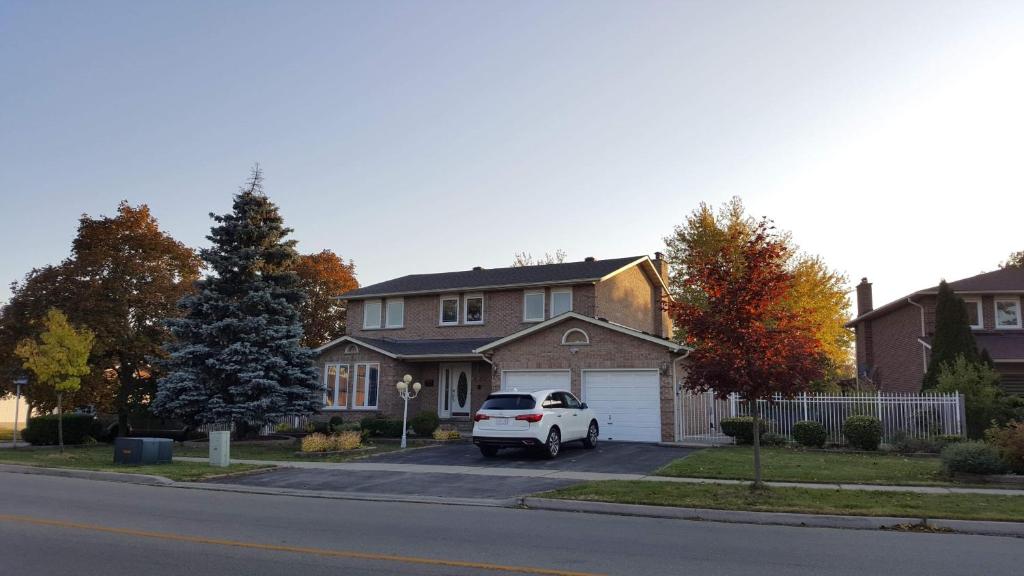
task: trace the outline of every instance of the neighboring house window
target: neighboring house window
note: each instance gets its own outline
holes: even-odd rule
[[[385,328],[400,328],[404,326],[404,299],[400,298],[395,298],[386,300],[386,315]]]
[[[381,327],[381,319],[382,303],[378,300],[373,301],[364,301],[364,329],[376,329]]]
[[[965,298],[964,302],[971,329],[983,329],[983,323],[982,304],[980,299],[972,298]]]
[[[572,289],[570,288],[551,290],[551,316],[554,317],[564,313],[572,311]]]
[[[469,294],[464,297],[465,308],[464,315],[464,322],[467,324],[482,324],[484,321],[484,298],[482,294]]]
[[[1020,303],[1020,297],[996,297],[994,302],[995,308],[995,326],[999,329],[1020,329],[1022,326]]]
[[[544,321],[545,294],[543,290],[538,291],[528,291],[524,293],[524,321]]]
[[[324,400],[324,405],[325,409],[329,409],[342,410],[348,408],[349,388],[349,366],[346,364],[326,364],[324,372],[324,383],[325,387]]]
[[[442,296],[440,303],[440,325],[456,325],[459,321],[459,296]]]
[[[376,409],[378,404],[379,372],[379,364],[375,363],[357,363],[354,368],[355,375],[353,385],[353,409]]]

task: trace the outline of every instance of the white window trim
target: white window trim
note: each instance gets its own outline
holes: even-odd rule
[[[589,335],[583,330],[578,328],[571,328],[565,332],[562,337],[561,342],[562,345],[589,345],[590,343]],[[582,342],[572,342],[568,341],[569,336],[576,333],[582,334],[584,341]]]
[[[1009,330],[1018,330],[1022,328],[1022,319],[1021,300],[1019,296],[996,296],[993,300],[993,304],[994,324],[996,329]],[[1016,304],[1017,312],[1017,323],[1013,326],[1008,326],[1000,325],[998,319],[998,302],[1012,302]]]
[[[385,300],[384,305],[385,327],[391,329],[404,327],[404,298],[398,297],[400,298],[389,298]],[[390,313],[390,305],[394,303],[401,303],[402,311],[401,317],[398,324],[392,324],[392,319]]]
[[[352,386],[350,395],[351,397],[351,410],[356,411],[374,411],[379,409],[379,405],[381,390],[381,379],[380,364],[376,362],[360,362],[352,364],[349,379]],[[356,386],[364,386],[364,397],[369,399],[368,380],[371,366],[377,369],[378,388],[377,393],[377,404],[373,405],[359,406],[355,405],[356,395]],[[365,378],[362,382],[358,382],[358,366],[366,366]]]
[[[348,370],[351,366],[347,363],[325,363],[323,373],[324,386],[323,407],[323,411],[343,411],[349,409],[348,403],[349,394],[346,395],[346,402],[344,406],[327,406],[326,401],[327,395],[329,368],[334,366],[336,371],[335,381],[329,384],[334,387],[334,394],[335,402],[337,402],[339,392],[338,385],[338,375],[340,375],[340,368],[344,367]],[[351,370],[349,372],[348,392],[351,392]]]
[[[485,318],[485,299],[483,293],[471,293],[469,294],[465,294],[462,298],[462,313],[463,323],[466,325],[480,325],[484,324]],[[477,298],[481,300],[481,320],[477,321],[469,321],[468,308],[468,301],[471,299],[477,299]]]
[[[568,293],[569,297],[569,309],[565,312],[559,313],[561,314],[573,311],[573,291],[571,287],[566,287],[568,288],[551,289],[550,300],[553,308],[555,298],[555,294]],[[551,313],[551,317],[557,316],[552,308]]]
[[[546,302],[546,297],[545,292],[542,288],[541,290],[526,290],[523,294],[523,322],[541,322],[545,320]],[[527,316],[527,300],[528,296],[538,294],[540,294],[542,302],[540,317],[531,318]]]
[[[381,318],[383,311],[383,300],[368,300],[364,301],[363,308],[364,315],[363,328],[366,329],[381,329]],[[375,324],[371,324],[369,321],[368,311],[371,304],[375,304],[378,306],[377,310],[378,312],[375,320]]]
[[[440,326],[455,326],[459,324],[460,316],[460,299],[459,295],[441,295],[439,302],[439,312],[438,321]],[[456,301],[456,317],[454,322],[444,322],[444,302],[452,300]]]
[[[984,325],[983,310],[982,303],[980,298],[970,297],[963,298],[965,303],[969,304],[973,303],[976,307],[976,310],[979,324],[969,326],[973,330],[979,330],[983,329]]]

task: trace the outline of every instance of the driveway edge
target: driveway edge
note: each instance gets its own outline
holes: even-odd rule
[[[527,497],[523,499],[523,505],[530,509],[674,519],[763,525],[870,530],[897,530],[919,528],[970,534],[1024,538],[1024,522],[980,521],[894,517],[826,515],[725,510],[655,506]]]

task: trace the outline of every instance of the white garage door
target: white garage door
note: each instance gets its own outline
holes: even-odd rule
[[[533,392],[546,389],[553,389],[570,390],[570,375],[568,371],[503,371],[502,387],[503,391]]]
[[[660,403],[660,385],[658,370],[584,370],[583,375],[583,399],[597,415],[601,438],[607,440],[657,442],[661,440]]]

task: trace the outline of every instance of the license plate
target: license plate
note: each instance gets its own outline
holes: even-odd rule
[[[493,418],[495,425],[500,426],[505,426],[509,424],[509,418]]]

